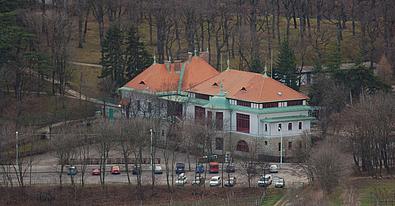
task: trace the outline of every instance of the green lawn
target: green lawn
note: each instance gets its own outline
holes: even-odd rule
[[[81,94],[85,94],[90,97],[100,97],[99,84],[99,79],[98,77],[101,73],[101,69],[96,67],[82,66],[69,64],[69,67],[71,71],[71,75],[70,86],[73,90],[80,91],[81,88]],[[79,86],[82,85],[82,87]]]
[[[277,189],[273,190],[269,190],[267,193],[267,195],[264,199],[262,203],[262,206],[272,206],[278,202],[285,194],[285,192],[281,189]]]
[[[381,180],[368,180],[364,181],[358,191],[359,191],[360,203],[361,206],[367,206],[371,205],[376,202],[374,201],[376,200],[375,196],[379,198],[381,200],[387,200],[394,201],[391,203],[395,203],[395,180],[393,179],[383,179]]]

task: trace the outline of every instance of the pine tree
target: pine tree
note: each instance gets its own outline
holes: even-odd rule
[[[336,44],[335,45],[331,45],[329,48],[326,60],[326,65],[329,71],[332,72],[336,71],[336,70],[340,69],[341,63],[341,52],[340,45]]]
[[[261,61],[258,59],[253,59],[253,60],[250,67],[250,72],[261,73],[263,72],[263,69]]]
[[[126,48],[125,52],[126,64],[127,64],[125,73],[127,78],[126,80],[131,79],[140,73],[143,69],[148,67],[152,62],[152,59],[149,54],[146,50],[144,45],[141,41],[136,29],[134,27],[130,27],[130,28],[127,34],[126,41]]]
[[[300,89],[299,88],[297,71],[294,51],[289,47],[288,41],[284,41],[281,45],[279,56],[276,63],[276,69],[275,67],[273,71],[274,79],[275,79],[279,81],[296,90]]]
[[[124,82],[124,69],[125,65],[124,52],[124,38],[121,30],[118,25],[112,25],[106,34],[105,38],[103,42],[102,55],[101,63],[102,67],[102,72],[100,78],[104,78],[110,76],[112,81],[114,82],[116,86],[121,86]]]

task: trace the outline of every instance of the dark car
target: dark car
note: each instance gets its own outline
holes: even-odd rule
[[[227,165],[226,170],[227,173],[235,173],[235,165],[231,164],[229,165]]]
[[[140,175],[142,170],[140,166],[134,166],[132,170],[132,174],[135,175]]]
[[[68,168],[67,175],[71,176],[75,176],[77,173],[77,168],[75,166],[71,166]]]
[[[176,172],[175,170],[176,174],[186,173],[185,172],[185,164],[183,163],[176,163]]]
[[[200,173],[200,174],[204,173],[205,170],[203,165],[197,165],[195,171],[196,173]]]

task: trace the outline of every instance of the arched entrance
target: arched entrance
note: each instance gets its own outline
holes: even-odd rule
[[[249,148],[247,142],[243,140],[239,140],[241,141],[238,141],[236,148],[236,151],[245,152],[249,152]]]

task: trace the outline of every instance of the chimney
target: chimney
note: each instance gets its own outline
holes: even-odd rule
[[[168,58],[170,59],[164,62],[165,64],[165,66],[168,72],[172,71],[171,70],[171,57]]]
[[[180,72],[181,70],[181,62],[183,61],[179,60],[174,60],[174,68],[175,72]]]

